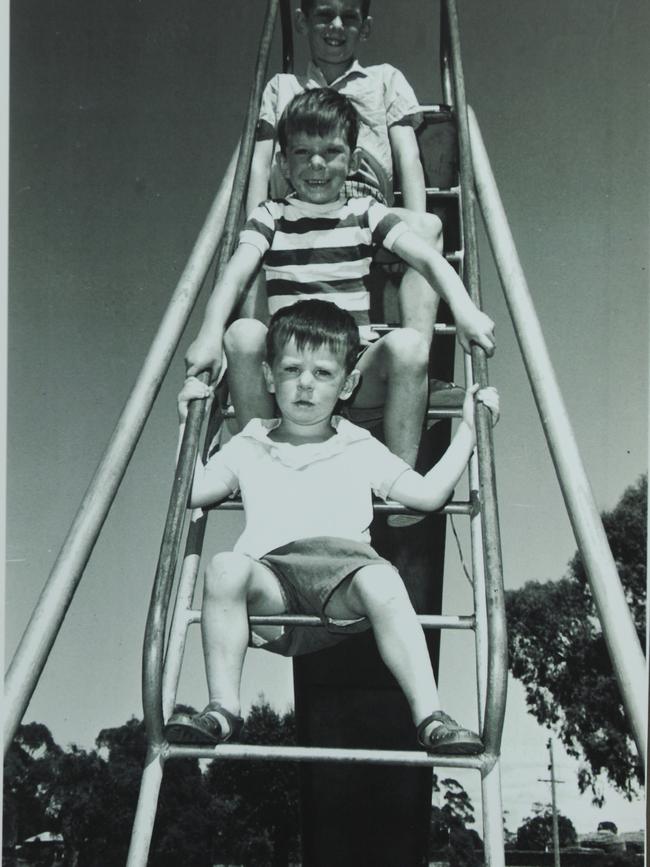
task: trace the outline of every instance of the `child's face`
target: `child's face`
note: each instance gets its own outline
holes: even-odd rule
[[[362,0],[314,0],[312,6],[306,15],[299,9],[296,14],[296,25],[298,32],[307,35],[312,62],[319,66],[325,65],[346,67],[356,58],[359,42],[366,39],[369,35],[371,27],[371,20],[369,16],[364,19],[361,8]]]
[[[283,419],[299,425],[311,427],[329,421],[339,399],[345,399],[351,395],[358,381],[359,371],[346,374],[343,352],[334,352],[326,343],[315,349],[307,347],[298,349],[292,337],[275,359],[272,365],[264,364],[264,373],[269,392],[274,394]]]
[[[358,168],[359,154],[356,149],[352,152],[342,131],[335,132],[322,136],[316,136],[305,133],[296,133],[291,135],[287,143],[286,154],[278,153],[279,164],[285,178],[289,181],[300,200],[316,204],[325,204],[337,200],[348,174]]]

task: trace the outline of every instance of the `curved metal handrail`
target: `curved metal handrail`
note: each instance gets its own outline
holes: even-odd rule
[[[486,585],[486,605],[488,642],[486,695],[485,699],[483,736],[486,752],[495,756],[499,754],[504,721],[507,685],[507,645],[505,607],[492,435],[492,426],[489,410],[479,404],[476,417],[477,449],[480,458],[478,470],[481,506],[481,517]],[[462,220],[465,239],[464,281],[473,300],[480,308],[481,302],[476,227],[473,204],[474,198],[474,184],[466,100],[460,45],[458,14],[455,0],[445,0],[441,7],[441,58],[443,85],[446,89],[445,96],[455,106],[458,128]],[[472,364],[475,380],[482,385],[488,385],[487,362],[485,352],[475,345],[472,349]]]
[[[173,485],[150,604],[144,639],[142,677],[144,718],[149,743],[159,746],[163,743],[162,681],[166,622],[188,497],[205,410],[204,402],[194,401],[190,406]],[[241,213],[253,151],[256,124],[267,70],[274,26],[278,8],[278,0],[269,0],[258,51],[255,73],[250,93],[241,145],[216,268],[216,280],[220,275],[232,252]],[[206,382],[208,373],[201,375]]]

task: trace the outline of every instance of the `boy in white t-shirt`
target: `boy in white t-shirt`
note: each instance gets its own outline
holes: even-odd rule
[[[358,329],[351,315],[329,301],[307,300],[282,309],[271,318],[263,368],[267,386],[277,403],[280,417],[268,420],[254,419],[203,465],[198,461],[190,497],[190,507],[207,507],[240,490],[246,517],[245,528],[233,551],[215,555],[206,571],[201,623],[210,704],[199,714],[174,714],[165,729],[169,741],[216,744],[235,738],[243,722],[239,716],[241,672],[248,643],[291,656],[330,646],[352,633],[372,628],[382,659],[401,686],[410,707],[420,746],[433,754],[473,754],[483,750],[479,736],[463,728],[442,711],[424,636],[399,573],[370,547],[369,527],[372,520],[372,493],[422,511],[433,511],[445,504],[465,467],[475,444],[474,400],[482,401],[498,418],[498,396],[494,388],[467,391],[461,422],[444,456],[424,477],[367,432],[334,413],[338,403],[351,397],[360,376],[355,366],[360,347]],[[323,626],[257,627],[250,633],[248,615],[318,614]],[[207,398],[213,389],[190,376],[179,395],[179,414],[183,426],[189,400]]]

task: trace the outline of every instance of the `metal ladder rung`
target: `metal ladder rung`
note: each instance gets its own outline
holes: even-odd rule
[[[475,628],[475,617],[471,615],[418,615],[418,620],[424,629],[440,629],[471,630]],[[296,615],[284,614],[282,615],[252,615],[248,617],[250,625],[288,625],[313,627],[322,626],[322,620],[316,615]],[[201,619],[201,609],[189,609],[184,612],[187,625],[199,623]]]
[[[470,501],[451,501],[440,509],[436,510],[432,514],[459,515],[470,515],[474,514],[475,505]],[[389,501],[385,502],[374,502],[373,506],[376,512],[387,514],[400,514],[419,515],[424,513],[408,508],[394,501]],[[233,511],[239,511],[243,509],[242,501],[240,497],[228,499],[206,511],[216,510]]]
[[[456,328],[455,325],[440,323],[436,323],[434,327],[434,334],[438,336],[455,336],[456,332]],[[370,326],[371,330],[376,332],[382,335],[390,332],[401,326],[384,323],[377,323]],[[455,253],[451,253],[450,256],[456,255]]]
[[[449,263],[459,264],[463,262],[464,256],[464,250],[459,250],[451,252],[445,254],[445,258]]]
[[[349,749],[335,748],[311,747],[268,746],[237,744],[223,744],[212,747],[206,746],[170,745],[166,749],[167,758],[176,758],[183,757],[240,760],[263,760],[267,759],[298,762],[312,761],[342,763],[367,764],[402,765],[424,767],[451,767],[481,769],[487,761],[483,754],[472,756],[448,756],[442,755],[430,756],[425,751],[397,750]]]
[[[458,199],[460,196],[460,186],[448,187],[450,188],[438,187],[425,187],[425,191],[427,199]],[[394,193],[395,206],[396,204],[402,201],[402,192],[397,190]]]

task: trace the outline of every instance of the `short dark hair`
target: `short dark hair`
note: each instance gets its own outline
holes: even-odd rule
[[[310,348],[316,349],[326,344],[332,352],[344,355],[344,364],[347,375],[354,369],[360,349],[359,330],[352,315],[332,302],[316,299],[309,299],[299,301],[276,312],[271,318],[266,340],[266,351],[267,361],[271,366],[286,344],[293,338],[298,349]]]
[[[294,134],[301,133],[317,136],[323,136],[340,131],[344,134],[351,151],[356,147],[359,127],[359,115],[349,99],[342,94],[330,88],[317,88],[304,91],[293,98],[282,113],[278,126],[278,140],[281,152],[286,155],[288,141]]]
[[[317,0],[301,0],[301,9],[304,15],[308,15],[311,11],[312,7]],[[361,9],[362,15],[364,19],[368,16],[370,8],[370,4],[371,0],[362,0],[361,5]]]

